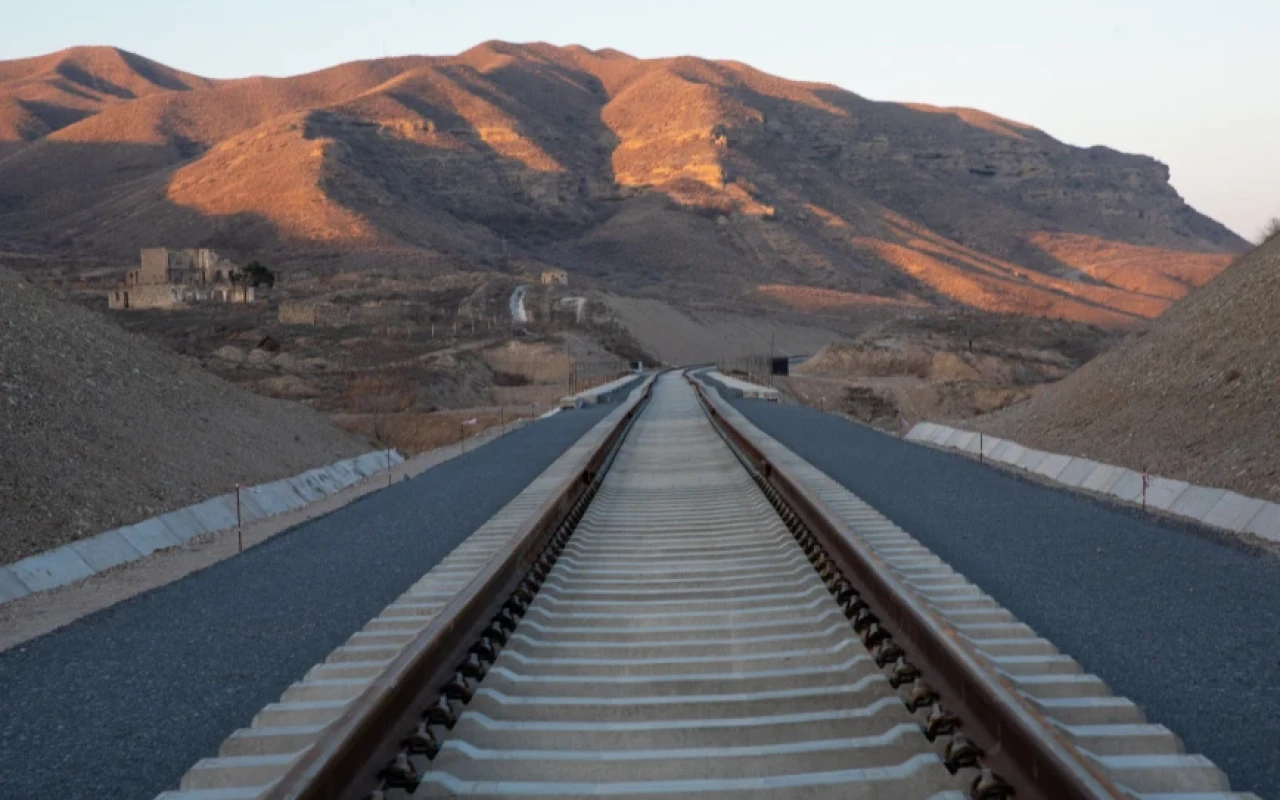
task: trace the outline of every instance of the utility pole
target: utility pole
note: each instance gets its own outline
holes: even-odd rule
[[[771,333],[770,342],[770,349],[768,369],[769,381],[769,386],[772,388],[774,384],[773,377],[773,364],[775,349],[775,334]]]

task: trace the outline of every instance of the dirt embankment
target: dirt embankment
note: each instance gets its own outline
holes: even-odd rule
[[[780,384],[800,402],[849,415],[869,424],[896,431],[903,425],[926,419],[967,418],[986,413],[1030,397],[1045,383],[1061,379],[1112,341],[1114,335],[1086,326],[1025,318],[972,314],[959,316],[930,316],[901,320],[869,330],[854,341],[830,344],[794,369],[791,376]]]
[[[659,300],[606,295],[605,301],[621,325],[626,328],[642,348],[668,364],[683,365],[713,362],[717,359],[768,354],[771,350],[780,355],[805,355],[814,353],[830,342],[844,338],[839,333],[820,327],[789,323],[765,316],[717,312],[700,312],[688,311]]]
[[[1029,401],[972,423],[971,427],[1042,449],[1075,455],[1280,501],[1280,313],[1280,237],[1256,249],[1140,333]]]
[[[335,428],[322,416],[298,404],[260,397],[236,388],[139,336],[133,335],[0,269],[0,564],[114,527],[133,522],[234,489],[236,482],[255,485],[368,451],[369,443]]]

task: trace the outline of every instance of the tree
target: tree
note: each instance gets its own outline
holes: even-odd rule
[[[230,276],[232,284],[256,287],[264,285],[268,288],[273,288],[275,281],[275,275],[269,268],[254,259],[240,271],[233,271]]]
[[[1264,225],[1260,237],[1260,242],[1265,243],[1280,235],[1280,217],[1273,217]]]

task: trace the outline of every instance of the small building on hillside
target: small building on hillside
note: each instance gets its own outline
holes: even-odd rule
[[[555,268],[541,271],[540,282],[543,285],[568,285],[568,279],[567,270]]]
[[[175,308],[202,303],[248,303],[255,299],[255,287],[231,282],[235,264],[208,248],[175,250],[164,248],[142,249],[140,266],[127,272],[124,285],[109,293],[109,308],[119,310],[153,308]]]

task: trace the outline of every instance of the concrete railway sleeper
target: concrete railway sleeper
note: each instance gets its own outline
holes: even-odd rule
[[[486,602],[491,615],[457,627],[474,633],[435,669],[434,687],[375,729],[369,709],[353,708],[349,728],[382,741],[353,749],[338,731],[306,753],[264,794],[270,798],[594,797],[945,798],[1071,797],[1235,798],[1218,769],[1201,757],[1184,755],[1174,735],[1141,719],[1129,702],[1107,696],[1090,703],[1094,685],[1076,666],[848,493],[826,484],[714,396],[670,373],[658,379],[647,407],[601,451],[589,479],[517,574],[489,584],[509,587]],[[261,796],[231,791],[207,799]],[[376,774],[376,787],[352,773]],[[857,534],[840,514],[857,517]]]

